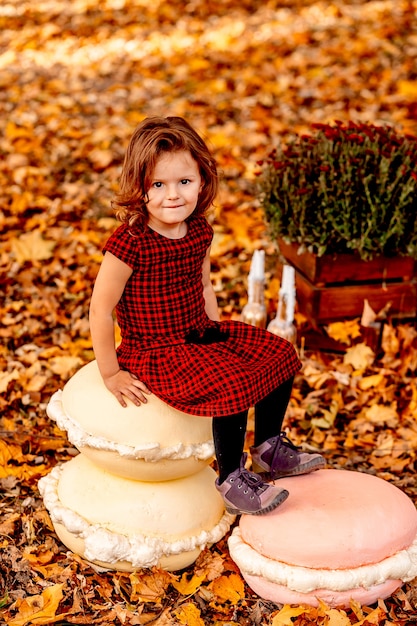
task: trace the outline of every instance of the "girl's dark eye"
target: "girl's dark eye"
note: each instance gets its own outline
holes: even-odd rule
[[[181,184],[188,184],[190,182],[189,179],[183,179],[182,181],[181,179]]]
[[[157,188],[159,188],[163,185],[162,184],[161,182],[157,182],[153,183],[153,186]]]

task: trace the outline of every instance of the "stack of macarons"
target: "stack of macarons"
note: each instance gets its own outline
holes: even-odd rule
[[[235,518],[225,512],[222,498],[215,488],[216,473],[210,466],[214,452],[211,430],[211,419],[187,415],[168,406],[154,395],[148,396],[148,402],[138,407],[129,402],[127,407],[122,407],[104,385],[95,360],[79,370],[51,399],[47,408],[48,415],[67,433],[68,439],[81,452],[72,459],[58,466],[39,481],[39,488],[59,539],[73,552],[102,567],[130,571],[143,567],[159,566],[174,571],[191,565],[204,548],[220,540],[229,530]]]

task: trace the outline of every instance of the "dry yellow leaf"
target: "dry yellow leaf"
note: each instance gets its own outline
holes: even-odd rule
[[[51,359],[48,363],[50,370],[55,374],[59,375],[63,378],[67,378],[74,373],[77,368],[83,364],[83,362],[81,358],[74,356],[56,356]]]
[[[367,390],[371,388],[378,387],[383,380],[384,380],[384,376],[380,373],[379,373],[362,378],[358,383],[358,387],[362,390]]]
[[[1,428],[4,434],[6,431],[11,432],[15,431],[16,425],[14,420],[5,416],[2,416],[1,421]]]
[[[347,365],[350,364],[356,370],[364,370],[374,362],[375,355],[371,348],[363,343],[361,343],[347,349],[343,359],[343,363]]]
[[[189,70],[194,71],[204,70],[210,67],[210,62],[206,59],[200,57],[196,57],[192,56],[189,61],[189,65],[188,63]]]
[[[173,580],[172,584],[175,589],[184,596],[193,595],[200,586],[201,584],[206,578],[205,574],[201,575],[195,575],[189,580],[186,572],[182,576],[180,581]]]
[[[11,443],[10,444],[6,443],[7,442],[0,438],[0,466],[6,466],[8,462],[12,459],[16,461],[19,461],[24,459],[21,448],[19,445]]]
[[[55,615],[63,596],[62,591],[64,584],[55,584],[45,589],[40,595],[30,596],[23,599],[18,599],[15,606],[18,610],[17,616],[8,621],[8,626],[25,626],[26,624],[37,625],[43,624],[47,625],[62,620],[62,615]]]
[[[9,476],[13,476],[20,480],[28,480],[35,476],[42,476],[47,473],[49,468],[44,464],[31,466],[33,465],[23,464],[21,465],[8,465],[4,467],[0,466],[0,478],[5,478]]]
[[[330,379],[331,375],[328,371],[324,371],[308,363],[303,370],[303,376],[307,381],[309,385],[315,389],[320,389],[326,381]]]
[[[58,563],[50,563],[46,565],[40,565],[36,563],[31,563],[31,568],[42,576],[46,580],[59,579],[60,575],[62,576],[62,566]],[[54,528],[51,522],[50,528],[53,532]]]
[[[390,425],[395,425],[398,421],[398,415],[397,408],[395,402],[391,406],[387,406],[378,404],[374,404],[370,407],[366,409],[361,412],[361,416],[364,416],[365,418],[373,423],[390,423]]]
[[[249,212],[248,214],[241,212],[231,214],[228,218],[228,225],[231,230],[236,245],[241,246],[251,253],[252,253],[257,246],[256,234],[254,232],[254,220],[253,215]]]
[[[385,325],[384,327],[382,339],[382,348],[386,355],[393,356],[397,354],[399,350],[400,346],[400,342],[397,334],[395,328],[389,325]]]
[[[409,399],[408,405],[404,408],[403,413],[403,417],[408,416],[414,421],[415,416],[417,413],[417,386],[414,380],[410,382],[411,397]]]
[[[322,417],[312,418],[311,421],[312,426],[315,426],[319,428],[323,428],[327,429],[332,427],[336,418],[340,408],[339,403],[337,399],[333,399],[330,404],[329,409],[322,409]]]
[[[0,393],[4,393],[7,389],[9,384],[12,380],[18,380],[20,377],[19,371],[16,369],[12,370],[14,371],[8,372],[0,372]]]
[[[297,617],[303,614],[308,614],[309,609],[301,606],[299,607],[292,607],[286,604],[274,617],[272,621],[271,626],[293,626],[294,623],[292,618]]]
[[[417,337],[417,329],[412,326],[402,325],[404,326],[398,326],[396,330],[397,330],[399,337],[403,344],[403,348],[408,348],[414,344],[414,341]]]
[[[4,520],[0,522],[0,536],[8,536],[6,535],[12,536],[14,532],[16,522],[21,519],[21,515],[18,513],[14,513]]]
[[[28,129],[21,126],[16,125],[12,120],[8,120],[5,129],[5,136],[10,139],[14,139],[23,137],[31,139],[31,130]]]
[[[386,620],[386,613],[382,608],[378,607],[359,621],[354,623],[352,626],[366,626],[375,625],[375,626],[386,623],[385,618]]]
[[[327,617],[326,626],[351,626],[351,622],[347,615],[345,611],[336,609],[329,609],[324,612]]]
[[[335,340],[347,345],[351,345],[351,340],[361,336],[359,321],[356,319],[342,322],[335,322],[330,324],[326,327],[326,331],[329,336]]]
[[[205,626],[205,624],[201,617],[201,613],[199,609],[195,605],[191,603],[187,603],[175,611],[175,615],[181,624],[185,624],[187,626]]]
[[[110,150],[102,150],[97,148],[92,150],[89,154],[89,157],[93,164],[97,169],[103,169],[109,166],[114,158],[114,153]]]
[[[42,390],[45,386],[48,380],[48,376],[37,374],[30,378],[24,387],[26,392],[37,392]]]
[[[395,440],[392,434],[384,432],[379,434],[376,443],[375,448],[372,453],[373,455],[378,457],[383,456],[391,455],[393,451],[395,444]]]
[[[50,563],[54,556],[54,552],[52,550],[48,549],[34,553],[32,549],[26,548],[23,552],[23,557],[30,563],[32,567],[42,566],[46,564]]]
[[[364,327],[368,327],[373,323],[374,323],[377,318],[377,314],[372,308],[369,303],[369,302],[366,298],[364,301],[364,306],[361,319],[361,325]]]
[[[415,80],[399,80],[397,83],[398,92],[406,97],[408,97],[413,100],[417,97],[417,85]]]
[[[213,581],[210,585],[212,591],[217,597],[217,601],[222,602],[229,601],[233,604],[244,598],[245,593],[243,580],[237,573],[232,573],[229,575],[223,575]]]
[[[23,263],[26,261],[44,260],[48,259],[52,256],[52,252],[56,244],[53,240],[45,240],[42,236],[40,230],[35,230],[28,233],[23,233],[20,237],[11,239],[11,243],[12,251],[15,256],[18,263]]]
[[[151,614],[153,613],[147,613],[144,621],[138,623],[144,624],[148,624],[152,626],[178,626],[178,622],[172,615],[169,607],[161,613]],[[111,625],[115,622],[112,620]]]
[[[213,239],[212,246],[211,250],[214,257],[220,257],[224,255],[228,252],[234,249],[236,245],[235,241],[230,234],[222,233],[215,232]]]
[[[212,581],[223,573],[224,569],[224,558],[219,554],[206,549],[201,553],[196,562],[194,571],[197,576],[204,576],[207,581]]]
[[[131,602],[146,602],[159,603],[165,595],[167,587],[172,582],[172,578],[166,571],[155,568],[149,573],[144,570],[144,573],[136,572],[129,575],[130,582],[132,586],[131,596],[130,598]]]

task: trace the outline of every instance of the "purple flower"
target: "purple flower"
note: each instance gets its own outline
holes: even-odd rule
[[[285,144],[274,148],[263,162],[258,164],[262,169],[259,177],[260,197],[266,218],[275,234],[320,252],[343,252],[356,251],[364,258],[371,258],[379,254],[410,254],[417,259],[417,138],[407,134],[401,134],[391,127],[351,121],[345,123],[339,120],[332,124],[316,123],[312,125],[312,133],[296,135]]]

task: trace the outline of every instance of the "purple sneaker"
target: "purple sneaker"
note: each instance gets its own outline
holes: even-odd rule
[[[283,431],[280,435],[271,438],[256,447],[251,447],[252,464],[253,470],[259,473],[264,478],[272,480],[282,477],[294,476],[309,473],[324,468],[326,464],[324,457],[317,453],[312,454],[298,451],[297,447],[287,438]]]
[[[247,454],[244,453],[241,460],[240,467],[229,475],[223,483],[219,484],[218,478],[216,481],[216,487],[224,499],[226,509],[229,513],[237,515],[243,514],[262,515],[271,511],[281,504],[288,497],[289,493],[287,490],[278,488],[272,485],[265,483],[260,476],[255,473],[251,472],[245,468]]]

